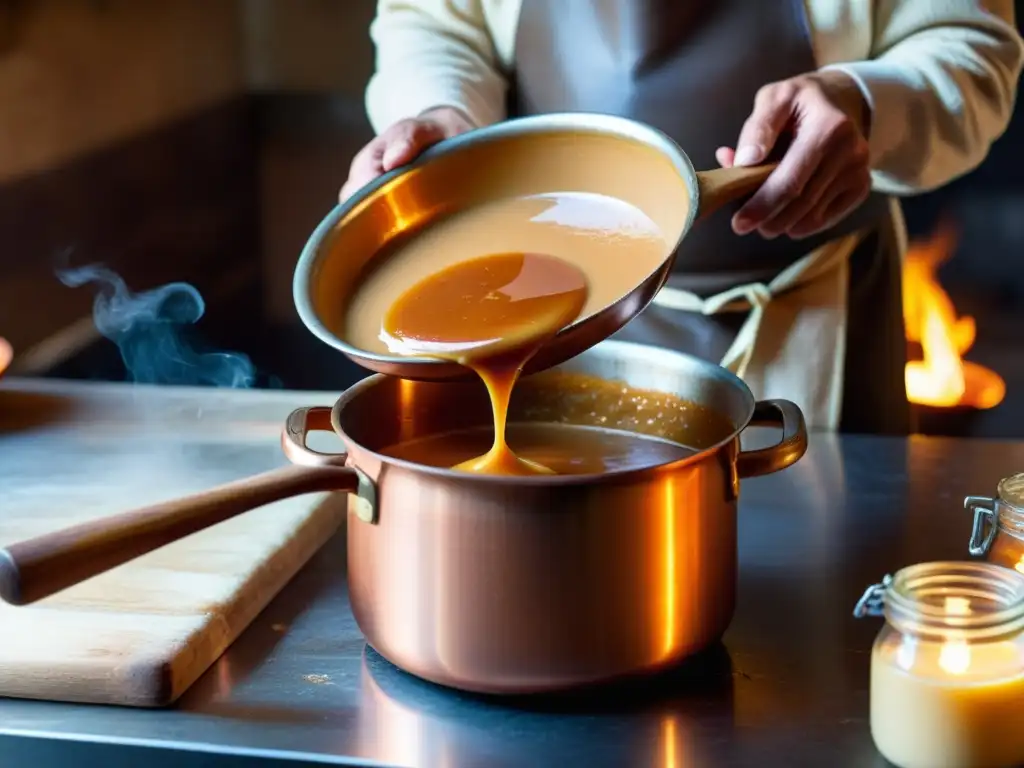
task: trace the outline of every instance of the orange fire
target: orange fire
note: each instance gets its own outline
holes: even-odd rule
[[[903,269],[903,301],[907,341],[920,343],[923,353],[923,360],[907,362],[905,375],[907,394],[909,402],[936,407],[966,406],[981,409],[991,408],[999,404],[1005,396],[1005,381],[995,372],[977,364],[965,361],[962,357],[973,345],[976,331],[975,320],[969,316],[958,317],[955,308],[937,278],[938,267],[954,253],[957,237],[953,227],[945,223],[926,241],[912,244],[908,250]]]

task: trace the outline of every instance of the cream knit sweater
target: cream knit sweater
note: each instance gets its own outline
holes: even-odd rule
[[[871,156],[876,190],[902,196],[935,188],[975,168],[985,158],[991,143],[1005,131],[1013,110],[1024,48],[1014,25],[1013,0],[805,0],[818,67],[839,67],[858,81],[872,109]],[[461,108],[479,126],[504,119],[506,73],[514,69],[515,36],[521,0],[380,0],[370,34],[376,46],[376,71],[368,86],[366,100],[369,117],[378,133],[394,122],[440,105]]]

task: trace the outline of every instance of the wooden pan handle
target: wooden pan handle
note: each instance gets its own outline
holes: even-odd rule
[[[721,168],[697,173],[699,192],[698,220],[704,218],[725,205],[756,191],[778,165],[777,162],[757,166]]]
[[[287,466],[190,496],[99,519],[14,544],[0,550],[0,598],[13,605],[25,605],[34,602],[198,531],[260,506],[302,494],[323,491],[355,491],[359,481],[355,470],[340,466]]]

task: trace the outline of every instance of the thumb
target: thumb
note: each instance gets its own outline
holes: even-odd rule
[[[387,146],[382,157],[382,166],[384,171],[388,171],[412,161],[424,150],[444,139],[444,133],[441,125],[433,121],[415,120],[398,125],[387,138]]]
[[[741,130],[734,159],[735,166],[747,166],[756,165],[765,161],[774,148],[782,132],[786,127],[793,113],[793,99],[794,91],[786,82],[767,86],[758,92],[752,113],[745,122]]]

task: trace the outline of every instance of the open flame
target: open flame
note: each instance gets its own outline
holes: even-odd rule
[[[929,239],[912,244],[908,250],[903,268],[903,306],[907,340],[921,345],[923,359],[907,363],[905,377],[908,400],[912,403],[936,407],[967,407],[986,409],[999,405],[1005,395],[1005,382],[996,372],[977,364],[965,361],[962,357],[974,343],[976,331],[975,320],[969,316],[958,317],[952,302],[938,281],[937,270],[954,252],[957,239],[956,230],[947,221]]]

